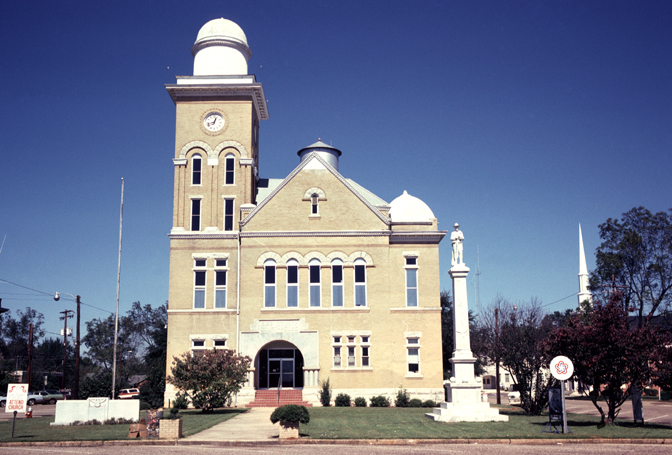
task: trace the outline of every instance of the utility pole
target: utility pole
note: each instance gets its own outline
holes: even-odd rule
[[[27,382],[30,388],[31,381],[32,377],[32,354],[31,356],[33,337],[33,325],[31,322],[29,325],[29,330],[28,353],[28,359],[27,378]]]
[[[60,312],[63,316],[59,318],[64,321],[64,331],[63,354],[63,369],[62,382],[61,389],[65,389],[66,368],[67,350],[67,319],[72,317],[73,310],[67,310]]]
[[[73,391],[73,397],[75,400],[79,399],[78,395],[79,387],[80,361],[80,309],[81,299],[78,294],[76,297],[77,308],[76,312],[77,316],[76,320],[77,324],[76,331],[76,335],[75,368],[75,375]]]
[[[501,404],[500,385],[499,359],[499,340],[498,342],[499,334],[499,308],[494,308],[495,316],[495,350],[496,372],[496,402],[499,406]]]

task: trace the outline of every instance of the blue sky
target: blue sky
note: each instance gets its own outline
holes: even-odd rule
[[[167,300],[169,243],[172,213],[175,108],[163,85],[193,71],[190,49],[202,24],[222,16],[241,25],[253,53],[248,68],[264,86],[271,118],[260,125],[260,172],[262,177],[283,178],[299,163],[295,152],[320,138],[341,150],[340,172],[389,202],[405,190],[428,203],[445,231],[458,221],[465,236],[465,262],[475,272],[477,245],[480,252],[480,301],[487,306],[498,293],[514,302],[536,296],[548,305],[578,291],[578,224],[582,224],[589,268],[594,267],[594,249],[600,244],[597,225],[640,204],[655,212],[670,208],[672,156],[672,3],[668,1],[283,1],[116,1],[108,2],[7,0],[0,16],[0,131],[2,160],[0,186],[0,241],[7,236],[0,257],[0,279],[47,293],[58,291],[82,295],[84,321],[105,316],[115,307],[121,177],[126,179],[120,311],[127,311],[134,300],[157,305]],[[44,314],[49,332],[59,331],[58,312],[74,305],[0,281],[2,305],[14,310],[31,306]],[[450,243],[441,242],[441,288],[449,289]],[[550,311],[576,307],[575,297],[547,306]],[[470,302],[475,303],[475,286],[469,286]]]

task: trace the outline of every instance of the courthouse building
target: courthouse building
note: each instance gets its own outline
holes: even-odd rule
[[[339,159],[356,160],[362,150],[341,151],[319,141],[298,151],[297,166],[286,178],[262,178],[263,156],[259,149],[259,123],[269,117],[263,86],[246,70],[251,53],[244,31],[232,21],[217,19],[203,25],[192,48],[194,67],[192,76],[177,76],[177,82],[166,87],[176,106],[173,225],[170,234],[170,268],[167,369],[169,375],[173,357],[190,350],[194,356],[205,349],[228,348],[253,359],[246,385],[236,398],[237,405],[260,402],[265,389],[277,393],[278,386],[305,401],[318,403],[318,381],[329,379],[334,392],[369,398],[381,394],[392,397],[401,386],[416,398],[441,400],[443,396],[440,307],[439,243],[445,235],[427,204],[401,190],[391,204],[339,173]],[[173,399],[177,391],[168,383],[165,400]],[[286,151],[289,160],[297,151]]]

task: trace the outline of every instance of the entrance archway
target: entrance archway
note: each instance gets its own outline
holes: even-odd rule
[[[255,366],[258,373],[257,378],[257,388],[262,389],[276,388],[280,385],[284,388],[303,388],[304,384],[303,372],[304,364],[304,360],[300,350],[293,344],[286,341],[278,340],[264,345],[257,354],[255,361]]]

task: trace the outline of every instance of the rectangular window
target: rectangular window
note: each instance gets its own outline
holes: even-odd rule
[[[227,259],[216,259],[215,263],[216,267],[226,267],[227,265]]]
[[[234,199],[224,199],[224,231],[232,231],[234,222]]]
[[[350,347],[350,346],[346,349],[348,349],[348,367],[354,367],[356,366],[355,355],[355,350],[356,348],[354,346]]]
[[[510,376],[507,372],[505,375],[505,382],[508,383],[510,382]]]
[[[337,307],[343,307],[343,268],[342,264],[338,263],[336,264],[332,264],[332,306]]]
[[[407,357],[408,367],[408,373],[418,374],[420,370],[419,367],[420,362],[419,357],[419,348],[407,348],[408,353]]]
[[[201,199],[191,199],[191,231],[200,231],[200,227],[201,205]]]
[[[348,339],[348,343],[355,343],[355,336],[349,336],[347,337]]]
[[[192,340],[192,347],[197,348],[201,348],[205,347],[205,341],[203,340]]]
[[[366,367],[370,366],[369,359],[369,352],[370,348],[367,346],[363,346],[362,349],[362,367]]]
[[[287,265],[287,307],[298,307],[298,265]]]
[[[234,181],[235,169],[234,170],[235,158],[232,156],[227,156],[225,160],[226,173],[225,176],[225,185],[233,185]]]
[[[194,309],[201,309],[205,308],[206,276],[206,271],[194,271]]]
[[[194,266],[197,267],[206,267],[206,259],[195,259],[194,262]]]
[[[314,265],[309,265],[309,270],[310,280],[309,285],[310,307],[319,307],[321,303],[320,300],[321,293],[320,280],[320,273],[321,269],[319,263]]]
[[[341,347],[339,346],[335,346],[334,349],[334,367],[341,367]]]
[[[217,348],[225,348],[226,346],[226,339],[221,339],[219,340],[214,340],[214,347]]]
[[[276,271],[275,263],[270,264],[266,264],[264,267],[264,307],[275,307],[275,269]]]
[[[366,306],[366,266],[363,264],[355,264],[354,270],[355,274],[355,306]]]
[[[418,292],[417,275],[418,271],[417,266],[417,257],[405,257],[406,267],[406,307],[418,307]]]
[[[361,342],[364,343],[369,343],[369,336],[361,336]]]
[[[226,308],[226,281],[227,271],[216,271],[215,274],[216,278],[215,287],[215,308]]]
[[[340,343],[341,341],[341,337],[339,336],[334,336],[333,339],[334,339],[334,343]]]

